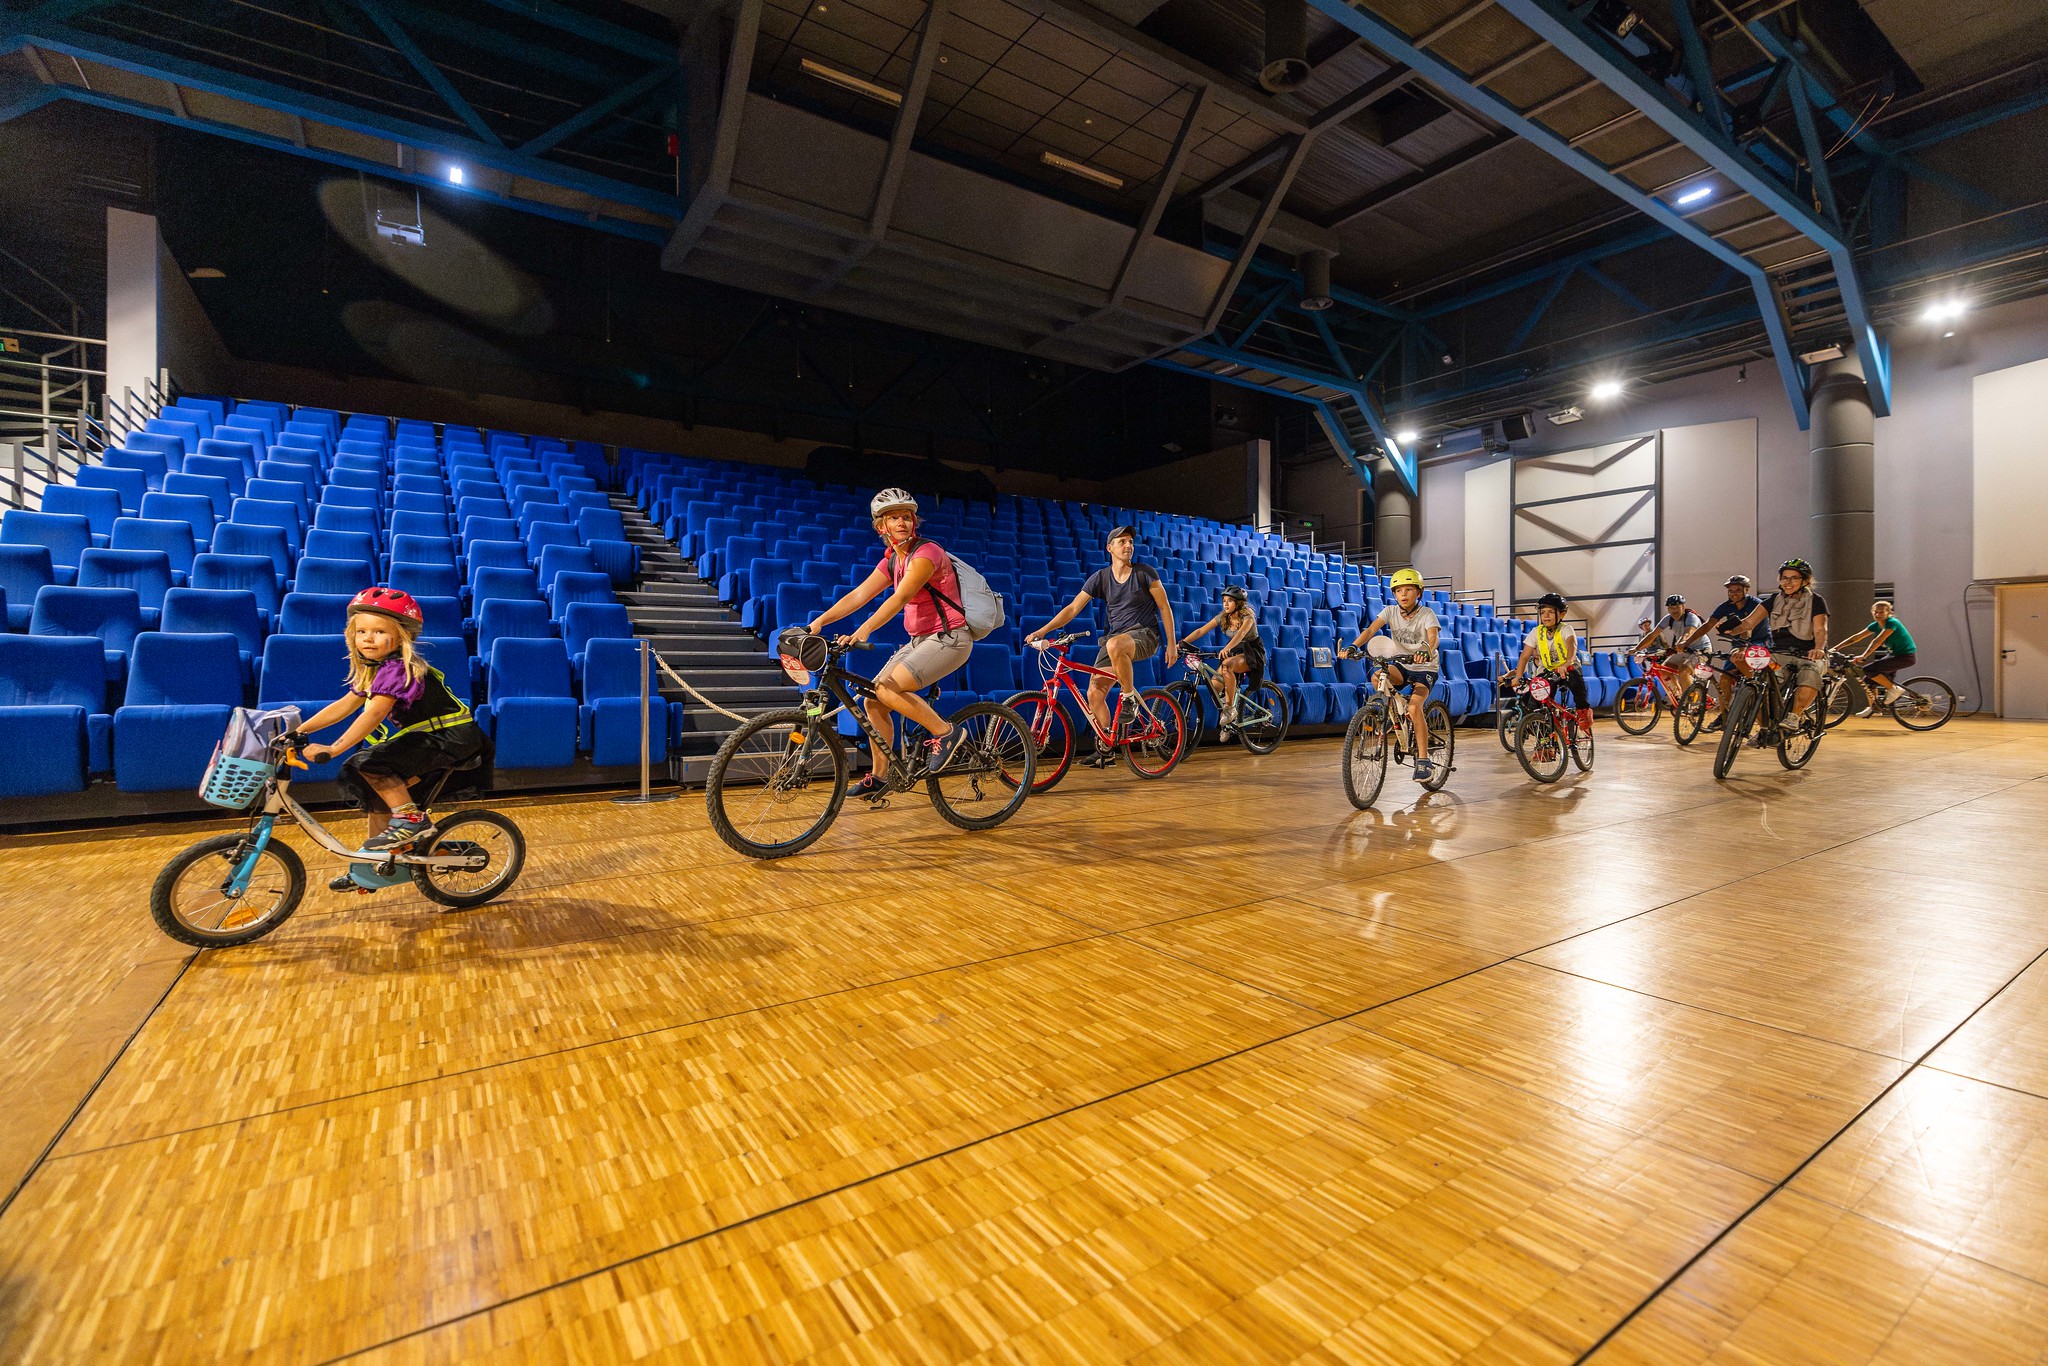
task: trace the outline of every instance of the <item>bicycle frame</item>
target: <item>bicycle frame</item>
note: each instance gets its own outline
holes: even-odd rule
[[[891,791],[906,791],[924,778],[922,756],[908,742],[908,728],[916,723],[904,716],[893,727],[894,739],[885,739],[869,719],[863,701],[878,696],[873,680],[846,669],[839,661],[842,652],[835,650],[803,695],[803,706],[814,723],[822,723],[846,710],[876,753],[890,753]],[[838,704],[828,711],[824,706],[828,700]]]
[[[1114,672],[1075,662],[1068,656],[1070,638],[1056,643],[1047,642],[1040,647],[1040,666],[1048,699],[1056,705],[1061,686],[1070,694],[1098,740],[1104,743],[1113,743],[1112,737],[1122,723],[1125,704],[1130,698],[1121,690],[1120,681]],[[1085,692],[1074,683],[1072,675],[1078,674],[1107,679],[1118,688],[1117,700],[1111,716],[1111,731],[1105,733],[1088,705]],[[1125,739],[1149,739],[1163,729],[1156,720],[1140,709],[1138,714],[1147,716],[1147,728]],[[1050,655],[1055,662],[1050,674],[1045,674],[1043,658]],[[1049,730],[1050,715],[1041,719]],[[1045,735],[1034,735],[1035,739],[1042,744]]]
[[[1538,672],[1549,681],[1548,697],[1536,699],[1524,690],[1521,694],[1524,704],[1555,713],[1553,720],[1569,743],[1575,741],[1579,728],[1577,709],[1564,703],[1560,698],[1569,695],[1563,684],[1561,676],[1545,669]]]
[[[1236,724],[1242,727],[1276,719],[1271,711],[1254,700],[1250,688],[1241,682],[1234,695],[1239,709],[1239,720]],[[1215,696],[1213,681],[1223,673],[1198,652],[1190,650],[1182,658],[1192,657],[1195,661],[1194,665],[1182,664],[1192,675],[1192,682],[1210,691],[1211,697]]]
[[[243,894],[280,817],[296,824],[322,849],[350,863],[423,865],[430,867],[461,869],[477,866],[473,854],[420,855],[393,851],[372,852],[351,848],[328,831],[318,819],[289,795],[290,779],[274,775],[266,782],[262,810],[253,818],[254,844],[238,865],[226,888],[234,897]],[[444,771],[420,808],[426,809],[445,786],[450,774]]]

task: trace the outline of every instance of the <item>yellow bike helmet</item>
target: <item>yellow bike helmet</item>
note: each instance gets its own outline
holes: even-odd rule
[[[1419,590],[1423,588],[1423,578],[1415,568],[1405,568],[1397,570],[1391,577],[1389,585],[1391,589],[1403,586],[1414,586]]]

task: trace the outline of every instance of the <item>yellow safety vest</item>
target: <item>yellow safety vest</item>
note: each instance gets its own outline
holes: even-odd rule
[[[1561,671],[1567,667],[1568,655],[1566,643],[1572,638],[1562,626],[1554,629],[1538,626],[1535,632],[1536,647],[1539,664],[1546,670]]]

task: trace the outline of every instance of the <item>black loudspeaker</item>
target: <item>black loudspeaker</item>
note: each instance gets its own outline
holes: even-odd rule
[[[1504,440],[1511,442],[1529,439],[1534,433],[1532,413],[1525,412],[1510,415],[1500,420],[1501,433]]]

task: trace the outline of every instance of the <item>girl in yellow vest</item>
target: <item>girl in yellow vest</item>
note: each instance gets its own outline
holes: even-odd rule
[[[1562,620],[1567,607],[1565,599],[1557,593],[1547,593],[1538,599],[1538,626],[1526,638],[1517,664],[1510,676],[1517,683],[1533,665],[1557,677],[1574,698],[1580,726],[1591,727],[1592,718],[1587,689],[1580,664],[1576,631]]]

